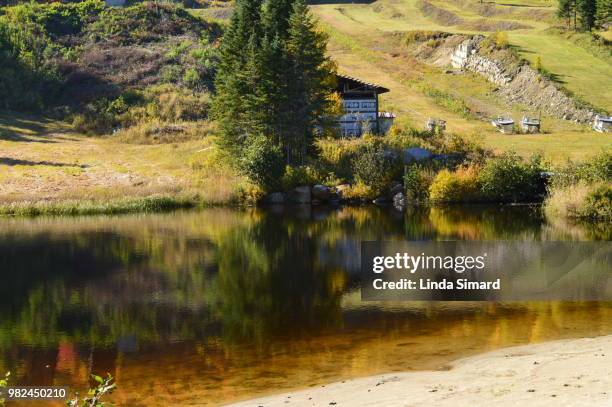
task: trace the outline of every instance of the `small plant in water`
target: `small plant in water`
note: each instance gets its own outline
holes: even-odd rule
[[[103,407],[111,405],[100,400],[104,395],[112,393],[115,390],[116,386],[114,379],[109,373],[106,378],[95,375],[90,375],[97,383],[97,387],[89,389],[87,396],[81,400],[78,393],[75,394],[75,397],[67,401],[66,404],[69,407]]]

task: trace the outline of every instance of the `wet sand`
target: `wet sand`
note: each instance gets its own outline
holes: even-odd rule
[[[425,371],[371,376],[242,402],[231,405],[236,407],[311,406],[371,406],[400,407],[429,405],[434,406],[562,406],[612,406],[612,336],[558,341],[506,348],[458,360],[447,371]]]

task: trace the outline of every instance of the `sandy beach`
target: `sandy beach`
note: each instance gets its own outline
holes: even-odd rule
[[[598,406],[612,406],[612,336],[557,341],[502,349],[459,360],[451,364],[452,369],[444,371],[427,371],[380,375],[357,379],[231,404],[236,407],[311,406],[383,406],[387,407],[430,406],[531,406]]]

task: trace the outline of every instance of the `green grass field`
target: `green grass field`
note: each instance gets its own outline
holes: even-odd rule
[[[437,30],[456,33],[488,33],[467,28],[482,24],[483,18],[490,27],[501,21],[524,24],[531,28],[507,31],[511,45],[516,46],[522,56],[532,61],[539,55],[545,68],[556,75],[567,89],[584,101],[606,110],[612,110],[612,94],[606,85],[612,78],[612,71],[609,60],[597,56],[568,39],[546,31],[554,21],[554,1],[519,1],[488,3],[484,9],[478,0],[431,0],[430,4],[451,13],[460,19],[460,24],[449,25],[435,16],[426,16],[419,0],[380,0],[371,4],[331,4],[311,6],[324,28],[330,36],[329,52],[338,63],[339,71],[390,87],[391,92],[382,97],[382,108],[398,113],[398,122],[421,128],[428,117],[441,117],[447,119],[449,131],[461,134],[478,134],[489,148],[499,151],[511,149],[524,156],[539,151],[552,160],[584,159],[612,145],[611,136],[592,132],[589,127],[544,116],[543,129],[546,134],[531,136],[508,136],[497,133],[485,118],[507,113],[516,118],[530,112],[526,106],[509,105],[494,95],[492,85],[477,75],[448,75],[441,70],[418,62],[405,51],[397,39],[399,33],[416,30]],[[458,113],[452,103],[441,103],[430,96],[430,89],[437,89],[476,113],[470,117]]]

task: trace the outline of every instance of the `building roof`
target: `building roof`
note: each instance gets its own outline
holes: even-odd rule
[[[351,83],[355,87],[361,86],[367,89],[371,89],[375,90],[379,94],[386,93],[390,91],[390,89],[384,87],[379,85],[363,81],[363,80],[349,76],[340,74],[336,74],[339,83],[343,82],[343,81]]]

